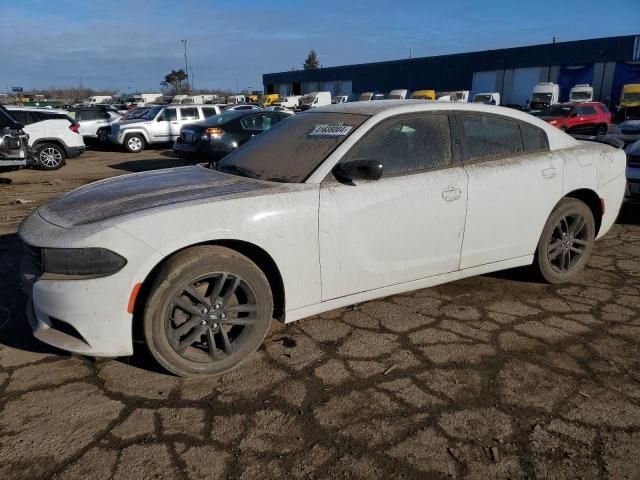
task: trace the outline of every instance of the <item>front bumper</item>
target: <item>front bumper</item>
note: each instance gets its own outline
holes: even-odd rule
[[[625,202],[631,202],[636,203],[640,202],[640,168],[627,167],[626,172],[626,177],[627,181],[625,193]]]
[[[107,277],[71,279],[42,274],[40,263],[36,254],[40,248],[29,248],[21,263],[21,276],[24,290],[29,298],[27,316],[35,337],[52,346],[79,354],[101,357],[127,356],[133,354],[132,314],[128,312],[129,300],[135,285],[143,281],[150,270],[162,259],[157,252],[127,233],[117,228],[107,228],[93,232],[85,236],[81,227],[65,228],[58,227],[45,220],[35,211],[20,227],[20,238],[28,245],[56,248],[64,247],[77,248],[99,245],[117,251],[129,261],[124,268],[116,273]]]
[[[24,158],[20,159],[0,159],[0,167],[22,166],[26,166],[28,161]]]
[[[117,132],[112,131],[107,134],[107,139],[109,142],[121,145],[123,144],[124,135],[121,130],[115,131]]]

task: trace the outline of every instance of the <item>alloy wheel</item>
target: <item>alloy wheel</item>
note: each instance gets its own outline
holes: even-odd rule
[[[137,137],[132,137],[127,140],[127,144],[130,149],[134,151],[139,151],[142,147],[142,141]]]
[[[46,167],[53,168],[57,167],[62,163],[63,159],[62,153],[58,150],[52,147],[48,147],[41,150],[39,154],[39,159],[40,163]]]
[[[570,272],[583,258],[588,246],[588,238],[587,224],[585,218],[577,213],[563,216],[556,225],[551,235],[547,250],[548,259],[551,266],[556,272],[563,273]]]
[[[217,272],[202,276],[186,285],[173,297],[166,312],[165,325],[165,332],[168,341],[173,350],[184,359],[194,362],[207,363],[218,362],[235,354],[241,347],[243,342],[256,322],[258,310],[255,293],[249,284],[241,277],[227,272]]]

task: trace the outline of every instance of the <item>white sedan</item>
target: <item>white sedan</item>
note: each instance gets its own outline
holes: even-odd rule
[[[132,355],[134,338],[144,341],[161,366],[179,375],[216,374],[230,370],[259,347],[273,317],[287,323],[339,307],[498,270],[533,264],[549,283],[570,281],[585,267],[595,242],[614,224],[625,192],[625,153],[603,144],[578,141],[533,116],[515,110],[475,104],[410,101],[380,101],[327,106],[297,115],[258,136],[208,169],[199,165],[109,178],[80,188],[33,212],[19,228],[26,250],[22,271],[29,297],[28,316],[36,337],[60,348],[92,356]]]

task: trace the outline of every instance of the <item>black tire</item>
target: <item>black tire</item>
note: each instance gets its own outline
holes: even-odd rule
[[[123,145],[126,151],[130,153],[139,153],[143,151],[146,146],[146,142],[143,136],[140,134],[133,133],[135,134],[130,134],[125,137]]]
[[[268,331],[273,313],[273,302],[271,288],[263,272],[246,257],[233,250],[218,246],[197,246],[181,252],[172,257],[162,266],[153,284],[144,310],[143,327],[145,341],[152,355],[162,367],[179,376],[206,375],[218,375],[229,371],[248,358],[261,344]]]
[[[41,143],[36,145],[34,149],[37,160],[37,168],[48,171],[57,170],[66,164],[66,151],[60,145],[53,143]]]
[[[567,132],[567,128],[563,126],[562,126],[558,128],[560,129],[560,130],[564,132]]]
[[[605,135],[607,134],[608,130],[608,128],[606,124],[601,124],[596,126],[594,132],[596,136]]]
[[[543,279],[549,283],[556,284],[571,281],[584,269],[591,255],[595,237],[595,222],[592,211],[584,202],[573,198],[563,198],[554,208],[545,225],[537,248],[534,263]]]

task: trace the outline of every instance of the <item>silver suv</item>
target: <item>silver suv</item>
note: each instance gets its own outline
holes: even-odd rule
[[[201,121],[207,118],[221,113],[220,107],[216,105],[160,105],[149,108],[142,117],[118,123],[114,123],[107,137],[109,141],[123,146],[126,151],[133,153],[141,152],[148,144],[174,142],[180,135],[180,130],[185,125]]]

